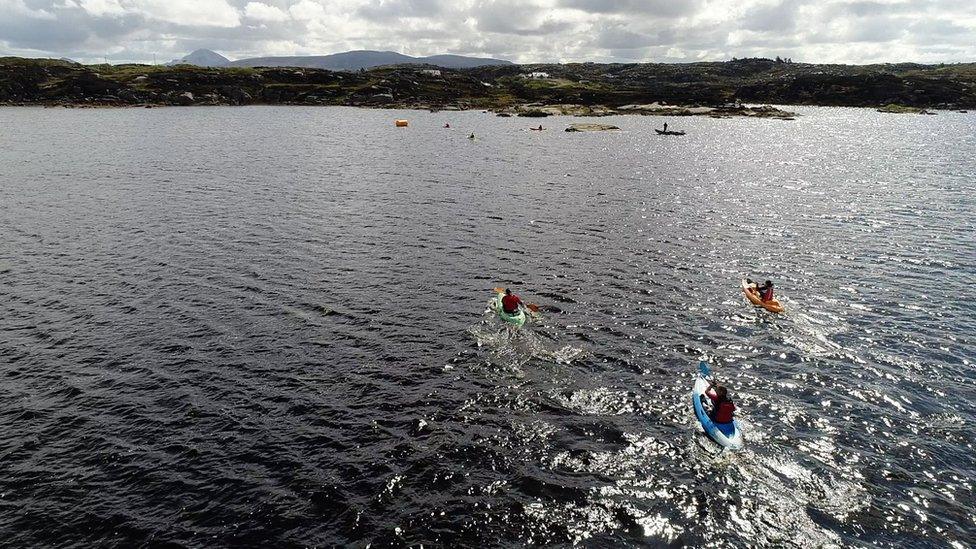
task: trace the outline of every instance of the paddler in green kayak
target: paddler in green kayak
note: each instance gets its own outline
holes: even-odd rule
[[[508,288],[497,287],[492,289],[496,294],[489,304],[489,309],[494,312],[504,321],[516,327],[521,327],[530,316],[537,317],[536,313],[540,310],[537,304],[523,302],[520,297],[515,294]]]
[[[509,315],[514,315],[518,313],[523,304],[522,300],[507,287],[501,300],[503,312]]]

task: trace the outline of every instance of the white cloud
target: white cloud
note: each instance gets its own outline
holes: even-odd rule
[[[247,18],[260,21],[271,22],[282,22],[290,19],[289,14],[277,7],[259,2],[249,2],[244,9],[244,14]]]
[[[130,2],[139,6],[144,13],[157,20],[179,24],[198,25],[220,27],[234,27],[240,24],[238,11],[224,0],[138,0]]]
[[[0,0],[0,43],[9,51],[47,51],[54,55],[98,56],[115,50],[125,55],[179,57],[195,48],[211,48],[233,58],[265,54],[331,53],[348,49],[394,49],[413,55],[448,53],[497,56],[520,62],[580,61],[672,61],[779,55],[810,62],[969,61],[976,58],[976,1],[972,0]]]
[[[116,16],[123,15],[127,12],[117,0],[79,0],[79,5],[88,13],[97,17],[110,16]]]
[[[312,0],[302,0],[288,7],[289,15],[298,20],[315,20],[326,16],[326,11],[322,5]]]
[[[27,6],[23,0],[0,0],[0,14],[9,14],[21,16],[33,19],[55,19],[56,17],[52,12],[44,9],[33,9]]]
[[[96,17],[115,17],[127,15],[142,15],[146,20],[194,26],[233,27],[240,25],[239,12],[224,0],[79,0],[78,5],[89,14]],[[66,8],[70,6],[66,3],[62,6]]]

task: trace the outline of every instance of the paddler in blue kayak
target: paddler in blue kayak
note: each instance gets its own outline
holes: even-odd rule
[[[510,289],[506,288],[501,301],[503,311],[507,314],[512,315],[517,314],[523,303],[517,295],[512,293]]]
[[[712,402],[712,408],[709,416],[712,421],[717,424],[728,424],[733,423],[735,407],[734,403],[729,397],[727,388],[712,380],[705,394]]]

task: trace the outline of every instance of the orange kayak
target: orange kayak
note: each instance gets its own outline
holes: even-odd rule
[[[755,288],[750,287],[746,281],[742,279],[742,289],[748,300],[755,306],[762,307],[767,310],[774,313],[781,313],[785,311],[785,308],[775,299],[765,302],[760,299],[758,292]]]

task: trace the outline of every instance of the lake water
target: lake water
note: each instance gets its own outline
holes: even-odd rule
[[[542,119],[549,132],[524,131],[539,119],[499,118],[479,112],[425,112],[283,107],[207,108],[122,110],[0,108],[0,533],[13,546],[500,546],[583,544],[589,546],[970,546],[976,543],[974,420],[976,413],[976,115],[901,116],[856,109],[801,109],[797,121],[671,118],[684,137],[659,137],[650,130],[666,121],[656,117],[609,117],[618,133],[563,133],[571,118]],[[720,452],[694,420],[689,393],[701,356],[731,388],[748,442],[741,453]],[[508,286],[543,308],[542,317],[513,335],[483,310],[494,286]],[[759,313],[745,302],[738,283],[744,276],[774,280],[787,314]],[[409,118],[410,128],[394,128],[394,118]]]

